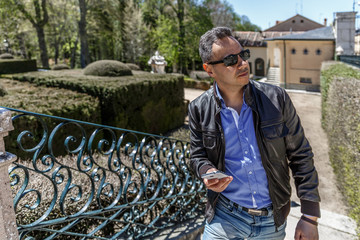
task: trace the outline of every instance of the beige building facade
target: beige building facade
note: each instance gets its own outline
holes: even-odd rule
[[[280,73],[280,86],[292,89],[298,89],[312,91],[320,91],[320,71],[322,62],[334,59],[335,43],[331,27],[326,27],[306,32],[302,34],[290,35],[274,39],[268,40],[267,55],[267,59],[270,68],[278,68]]]
[[[274,26],[264,31],[257,32],[245,31],[240,31],[234,32],[234,36],[240,43],[243,47],[249,49],[251,53],[251,56],[249,60],[250,70],[251,76],[255,79],[263,77],[268,75],[268,71],[270,66],[267,47],[267,39],[271,39],[291,34],[297,34],[301,33],[318,28],[324,27],[324,25],[318,23],[298,14],[284,21],[277,21]],[[326,26],[326,19],[324,23]]]

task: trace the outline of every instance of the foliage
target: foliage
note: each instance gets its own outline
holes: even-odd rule
[[[3,53],[5,54],[0,54],[0,59],[14,59],[14,56],[12,54],[8,53]]]
[[[22,72],[35,71],[37,70],[36,61],[34,60],[27,60],[9,59],[1,60],[0,58],[0,74],[18,73]]]
[[[101,116],[101,122],[106,125],[114,126],[141,131],[155,133],[164,133],[183,124],[185,115],[184,96],[184,83],[182,75],[169,74],[165,75],[145,73],[131,76],[113,77],[102,77],[85,75],[79,70],[34,72],[22,74],[16,74],[12,75],[12,79],[29,82],[41,86],[56,87],[63,88],[84,93],[98,98],[100,102]]]
[[[54,70],[63,70],[70,69],[68,65],[64,64],[58,64],[54,65],[51,69]]]
[[[226,1],[218,0],[205,0],[203,4],[206,8],[210,10],[211,19],[214,26],[226,26],[236,31],[261,31],[260,27],[255,25],[251,23],[248,17],[244,15],[239,16],[234,10],[233,6]]]
[[[129,67],[125,64],[121,62],[113,60],[101,60],[99,61],[93,62],[84,69],[84,74],[86,75],[101,76],[107,76],[112,77],[121,76],[132,75],[132,73]]]
[[[321,83],[322,105],[322,124],[325,129],[326,127],[326,123],[327,115],[326,108],[327,110],[328,93],[329,87],[335,77],[340,77],[338,76],[349,78],[353,78],[360,79],[360,74],[359,70],[354,69],[354,68],[342,63],[329,63],[323,67],[322,71],[321,72]]]
[[[131,63],[126,63],[126,67],[127,66],[132,70],[141,70],[139,66],[135,64]]]
[[[35,56],[39,64],[45,66],[46,51],[51,61],[57,62],[67,62],[71,68],[81,67],[81,63],[86,63],[85,59],[91,62],[99,60],[108,59],[137,64],[143,69],[148,70],[147,62],[157,49],[163,54],[168,62],[167,72],[187,72],[187,69],[201,70],[201,60],[198,53],[198,44],[200,36],[214,26],[224,25],[236,30],[259,30],[257,26],[253,25],[246,16],[236,14],[232,6],[224,0],[207,0],[203,1],[191,0],[149,0],[145,1],[131,0],[108,0],[104,1],[86,0],[59,0],[55,1],[35,0],[31,1],[23,0],[0,0],[0,33],[10,44],[9,51],[13,54],[29,59]],[[85,47],[87,41],[88,51]]]
[[[329,155],[331,162],[338,180],[339,186],[346,199],[350,209],[350,215],[357,223],[359,236],[360,238],[360,187],[359,183],[360,175],[360,100],[360,75],[359,70],[354,69],[343,64],[336,64],[322,71],[322,95],[323,125],[328,135],[330,148]]]

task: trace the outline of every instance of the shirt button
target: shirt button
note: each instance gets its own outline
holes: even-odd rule
[[[245,154],[248,154],[248,151],[245,151]]]
[[[253,193],[256,194],[258,192],[254,191]]]
[[[244,132],[242,131],[244,130],[240,130],[240,133]]]
[[[252,173],[252,171],[249,171],[250,176]]]

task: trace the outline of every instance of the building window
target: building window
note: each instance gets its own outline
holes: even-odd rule
[[[316,55],[321,55],[321,50],[319,49],[316,50]]]
[[[292,23],[295,23],[295,20],[292,20]]]
[[[300,79],[300,83],[306,83],[311,84],[312,83],[312,79],[311,78],[307,78],[301,77]]]
[[[305,48],[303,51],[304,56],[305,55],[308,55],[308,50]]]
[[[303,23],[305,21],[301,19],[301,21],[299,22]]]
[[[294,54],[296,54],[296,49],[294,47],[292,50],[291,48],[291,53]]]

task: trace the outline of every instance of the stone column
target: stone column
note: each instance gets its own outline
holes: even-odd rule
[[[16,218],[14,209],[13,204],[13,198],[11,193],[10,180],[8,170],[9,165],[16,160],[16,156],[12,154],[5,151],[4,137],[8,135],[8,132],[14,129],[12,123],[11,117],[11,113],[8,109],[0,108],[0,238],[12,240],[19,239],[19,236],[16,223]]]

